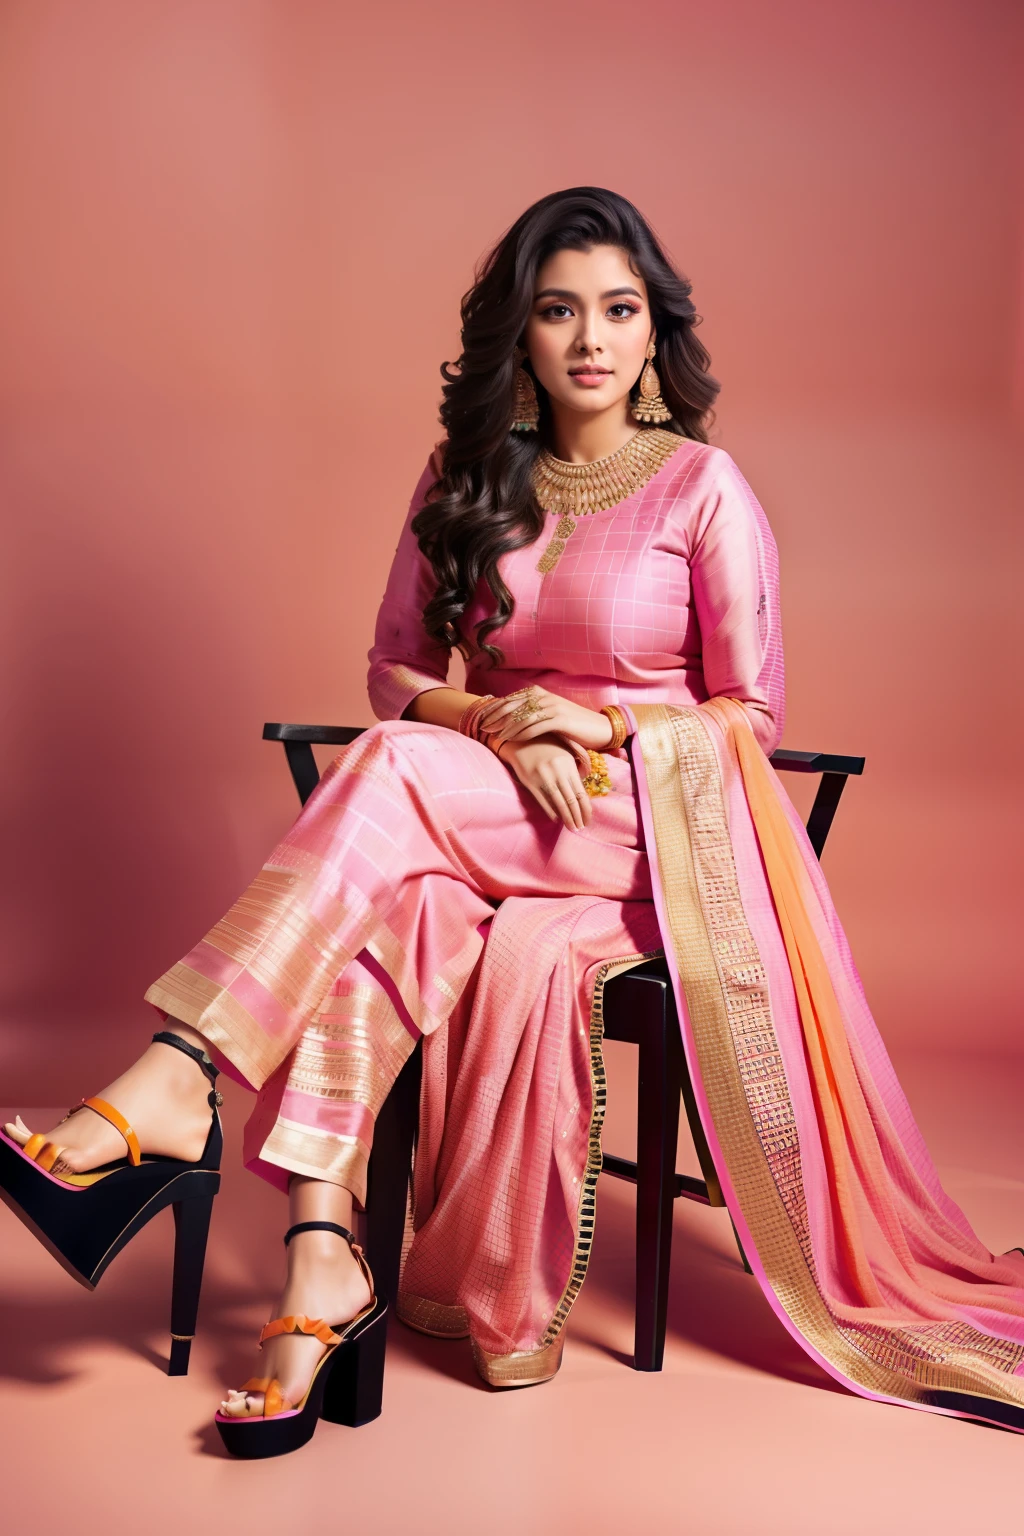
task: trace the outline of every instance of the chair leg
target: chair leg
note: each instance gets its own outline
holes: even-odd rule
[[[354,1425],[367,1422],[380,1413],[385,1365],[386,1333],[394,1317],[394,1301],[397,1296],[413,1150],[417,1133],[422,1053],[418,1044],[396,1079],[376,1119],[373,1147],[369,1163],[366,1214],[367,1254],[378,1294],[388,1299],[388,1313],[361,1344],[356,1386],[332,1397],[324,1415],[338,1422]]]
[[[369,1161],[366,1218],[368,1257],[378,1291],[393,1305],[398,1288],[412,1158],[418,1121],[421,1068],[421,1050],[418,1045],[399,1074],[376,1119],[372,1154]]]
[[[744,1271],[748,1274],[752,1274],[753,1272],[745,1254],[739,1235],[734,1223],[730,1217],[733,1232],[737,1247]]]
[[[648,988],[648,1015],[639,1031],[636,1252],[636,1306],[634,1368],[640,1371],[661,1371],[665,1344],[676,1176],[675,1172],[680,1096],[679,1052],[670,1032],[677,1027],[668,1005],[668,986],[664,984]]]

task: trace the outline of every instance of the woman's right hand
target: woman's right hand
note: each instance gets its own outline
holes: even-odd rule
[[[534,797],[550,820],[560,820],[567,828],[579,830],[590,824],[592,813],[590,798],[583,786],[575,753],[555,738],[541,737],[521,744],[514,740],[501,743],[498,754],[500,759]]]

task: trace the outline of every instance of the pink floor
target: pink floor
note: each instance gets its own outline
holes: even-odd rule
[[[238,1169],[233,1151],[244,1109],[241,1093],[228,1086],[229,1161],[215,1222],[191,1376],[170,1381],[163,1376],[171,1217],[161,1217],[116,1263],[92,1297],[74,1285],[8,1214],[0,1209],[0,1517],[5,1531],[37,1536],[77,1533],[338,1532],[459,1536],[463,1533],[686,1533],[843,1536],[847,1533],[965,1533],[1018,1528],[1024,1508],[1024,1438],[988,1428],[863,1402],[841,1391],[800,1354],[739,1266],[725,1214],[680,1202],[677,1212],[668,1345],[664,1373],[640,1376],[628,1367],[632,1321],[632,1190],[607,1178],[601,1182],[598,1237],[591,1272],[571,1322],[561,1375],[550,1385],[517,1392],[491,1393],[474,1376],[466,1345],[428,1340],[395,1328],[382,1419],[358,1432],[323,1424],[309,1447],[284,1460],[248,1465],[227,1460],[209,1420],[221,1386],[252,1373],[251,1344],[281,1271],[281,1198]],[[934,1057],[897,1063],[947,1185],[993,1249],[1024,1242],[1024,1064],[1017,1060]],[[613,1109],[606,1146],[628,1151],[629,1048],[612,1046]]]

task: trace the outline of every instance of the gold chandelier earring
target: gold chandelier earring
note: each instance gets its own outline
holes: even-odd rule
[[[662,397],[659,377],[653,365],[656,349],[653,336],[647,348],[645,365],[640,376],[638,398],[631,408],[634,419],[642,423],[663,423],[672,419],[671,411]]]
[[[526,352],[518,346],[514,350],[517,365],[515,375],[515,395],[511,430],[515,432],[537,431],[539,424],[539,405],[534,381],[523,365],[526,358]]]

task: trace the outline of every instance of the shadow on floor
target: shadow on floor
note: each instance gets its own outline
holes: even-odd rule
[[[744,1272],[725,1211],[679,1205],[675,1217],[668,1310],[668,1334],[737,1363],[791,1381],[848,1396],[847,1391],[803,1353],[771,1309],[754,1277]],[[612,1181],[604,1180],[600,1192],[596,1238],[586,1288],[609,1307],[626,1311],[632,1327],[634,1301],[635,1209],[631,1192],[605,1188]],[[595,1335],[597,1330],[576,1324],[572,1332],[616,1359],[624,1359],[623,1353]]]
[[[77,1376],[76,1353],[94,1342],[132,1353],[165,1371],[171,1276],[169,1232],[156,1231],[129,1250],[104,1278],[95,1294],[86,1292],[58,1272],[42,1294],[12,1292],[0,1297],[5,1323],[0,1348],[0,1378],[47,1385],[68,1381]],[[829,1391],[845,1391],[800,1351],[772,1312],[753,1277],[743,1273],[724,1212],[677,1208],[669,1302],[669,1335],[756,1370]],[[255,1337],[282,1277],[276,1201],[265,1210],[221,1200],[204,1283],[199,1325],[204,1342],[215,1349],[210,1370],[220,1384],[242,1381],[256,1372]],[[631,1370],[633,1357],[622,1348],[622,1328],[604,1330],[602,1322],[619,1314],[631,1331],[633,1314],[634,1212],[632,1193],[602,1183],[595,1247],[585,1287],[569,1324],[571,1334]],[[392,1352],[462,1384],[489,1392],[474,1369],[468,1341],[439,1340],[415,1333],[392,1318],[388,1346]],[[221,1454],[222,1447],[212,1424],[200,1430],[200,1450]],[[246,1254],[240,1286],[237,1253]],[[225,1274],[217,1258],[232,1255]]]
[[[78,1367],[70,1363],[76,1352],[95,1343],[132,1353],[166,1372],[169,1341],[170,1265],[146,1262],[124,1268],[121,1276],[106,1276],[96,1292],[88,1292],[70,1282],[57,1298],[49,1288],[40,1299],[17,1294],[0,1297],[5,1326],[0,1347],[0,1378],[42,1384],[68,1382],[78,1374]],[[199,1326],[208,1340],[215,1337],[228,1345],[222,1352],[226,1363],[236,1371],[252,1364],[253,1330],[245,1312],[265,1304],[265,1292],[252,1290],[241,1296],[237,1284],[223,1284],[212,1271],[204,1283]],[[165,1343],[155,1345],[163,1331]]]

